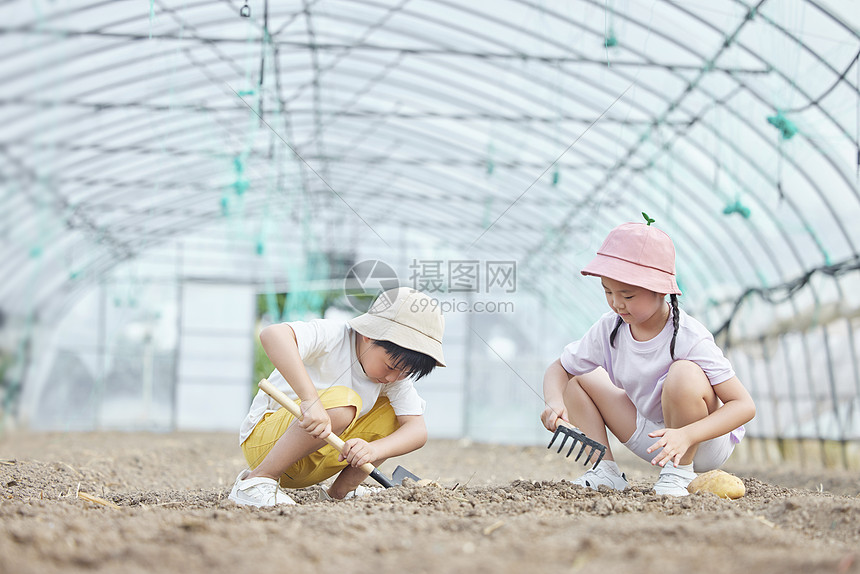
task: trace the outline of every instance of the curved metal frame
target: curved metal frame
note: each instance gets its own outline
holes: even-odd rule
[[[474,254],[509,253],[525,262],[521,272],[534,272],[571,250],[571,242],[617,224],[621,206],[685,202],[686,217],[657,222],[673,232],[695,294],[715,281],[736,286],[735,294],[715,302],[693,297],[701,309],[729,309],[727,325],[747,295],[791,284],[798,269],[827,268],[832,247],[857,258],[860,237],[845,216],[860,211],[858,183],[821,142],[800,131],[790,144],[816,156],[838,186],[839,198],[823,186],[803,158],[791,154],[764,121],[752,124],[737,107],[743,102],[778,112],[755,79],[773,76],[806,101],[784,112],[799,114],[812,108],[854,148],[860,137],[825,101],[836,87],[860,100],[860,87],[850,80],[860,54],[836,67],[768,12],[773,3],[734,1],[743,15],[723,29],[685,3],[667,0],[660,6],[724,39],[710,54],[679,42],[667,29],[606,6],[601,0],[579,1],[663,42],[697,64],[662,62],[637,46],[619,46],[603,81],[583,68],[610,63],[498,13],[450,0],[431,0],[439,10],[432,15],[403,1],[344,0],[357,10],[329,14],[316,9],[322,2],[267,6],[262,18],[245,20],[247,37],[208,34],[236,20],[234,5],[200,0],[173,7],[163,0],[155,4],[170,24],[156,35],[122,31],[141,19],[121,16],[90,29],[63,30],[64,19],[113,6],[107,0],[47,14],[40,20],[0,28],[1,32],[39,37],[31,47],[35,55],[54,54],[76,38],[100,37],[105,41],[64,52],[62,59],[2,75],[12,94],[0,99],[13,112],[0,111],[9,137],[0,136],[0,164],[9,183],[0,218],[0,273],[10,279],[0,286],[0,306],[27,313],[24,303],[59,311],[119,265],[158,245],[201,229],[224,214],[218,200],[229,194],[230,160],[243,155],[242,175],[254,192],[240,196],[245,220],[269,221],[274,209],[298,222],[314,216],[312,244],[324,244],[334,233],[360,240],[371,220],[386,234],[397,226],[383,221],[390,208],[367,205],[370,196],[419,214],[429,234],[454,249]],[[832,77],[824,86],[809,88],[749,46],[742,33],[752,22],[795,43]],[[606,31],[542,3],[510,0],[599,43]],[[757,213],[751,221],[728,219],[712,206],[730,201],[725,186],[715,187],[707,169],[717,169]],[[485,124],[536,143],[529,156],[490,155]],[[612,113],[591,125],[618,93],[616,86],[631,84],[662,107],[653,111],[635,99],[623,102],[631,118]],[[782,192],[781,179],[747,152],[753,145],[768,147],[807,197]],[[158,82],[172,77],[173,99],[213,89],[229,103],[165,105]],[[20,110],[49,111],[75,105],[84,113],[54,132]],[[72,93],[54,98],[55,74],[69,60],[94,64],[78,76]],[[404,25],[417,19],[488,49],[451,48],[453,42]],[[172,41],[157,52],[111,59],[111,52],[151,38]],[[396,104],[395,93],[419,93],[451,109],[445,112]],[[255,93],[241,103],[222,78],[225,70],[242,79],[248,70]],[[516,45],[459,21],[458,14],[511,32],[522,42]],[[572,277],[558,272],[526,285],[539,293],[569,285]],[[657,68],[686,89],[671,95],[640,72]],[[744,70],[716,64],[731,46],[756,65]],[[126,105],[98,101],[98,95],[137,86],[139,95]],[[851,25],[813,0],[805,1],[848,35],[860,39]],[[547,172],[554,165],[567,174],[584,167],[577,182],[551,186]],[[736,88],[723,97],[704,82],[710,73],[723,75]],[[743,144],[725,132],[712,112],[717,106],[737,125]],[[493,173],[484,189],[474,191],[475,176],[491,160],[505,171]],[[62,265],[65,252],[88,252],[77,277]],[[780,206],[805,232],[791,232],[772,208],[776,188]],[[146,69],[147,61],[180,53],[182,59],[170,69]],[[540,153],[563,150],[587,131],[588,145],[576,145],[542,163]],[[155,209],[139,202],[142,188],[164,199]],[[117,145],[78,142],[97,134],[123,142]],[[728,229],[725,236],[701,237],[700,226]],[[587,312],[571,308],[563,321],[587,321]],[[41,212],[57,227],[43,233],[35,215]],[[448,133],[431,121],[459,122],[460,131]],[[35,98],[14,91],[15,84],[45,92]],[[29,288],[36,271],[48,273],[37,292]],[[397,153],[398,141],[419,152],[406,157]],[[159,132],[145,131],[154,113],[160,121]],[[695,138],[701,133],[718,145],[716,152]],[[23,243],[33,237],[40,242],[36,255]],[[649,176],[670,182],[669,190],[654,186]],[[816,226],[828,226],[828,245],[816,232]],[[331,22],[349,25],[349,33],[330,30]],[[542,54],[525,49],[529,40],[547,50]],[[831,401],[837,402],[833,372],[829,373]],[[5,62],[19,55],[13,47],[0,55]],[[703,97],[708,107],[699,110],[690,96]],[[808,286],[815,305],[822,296],[812,283]],[[800,334],[810,370],[808,335]],[[101,117],[114,107],[133,112]],[[427,61],[448,56],[444,69]],[[392,44],[370,40],[385,32]],[[589,94],[578,94],[570,85],[587,86]],[[209,116],[185,123],[187,113]],[[720,151],[731,157],[730,166],[720,161]],[[324,98],[333,92],[343,96],[330,103]],[[352,150],[389,143],[359,154]],[[157,169],[159,184],[146,178]],[[137,67],[116,80],[112,74]],[[825,331],[824,352],[831,352]],[[517,82],[500,81],[509,73]]]

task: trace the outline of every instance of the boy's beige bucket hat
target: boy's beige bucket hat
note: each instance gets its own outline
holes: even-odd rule
[[[425,354],[435,359],[438,366],[446,367],[442,350],[442,341],[444,329],[444,319],[437,301],[425,294],[408,287],[403,287],[382,292],[374,301],[367,313],[351,319],[349,323],[357,332],[371,339],[388,341],[404,348]]]

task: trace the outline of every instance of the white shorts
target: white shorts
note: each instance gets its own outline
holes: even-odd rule
[[[723,465],[732,453],[735,446],[732,441],[729,433],[701,443],[700,442],[693,461],[695,471],[700,473],[719,468]],[[665,427],[664,423],[656,423],[645,418],[637,412],[636,430],[630,439],[623,444],[635,454],[649,463],[659,451],[648,453],[647,449],[660,439],[647,436],[649,433]]]

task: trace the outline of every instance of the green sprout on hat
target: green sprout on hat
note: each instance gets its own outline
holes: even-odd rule
[[[641,212],[642,215],[645,219],[647,224],[647,226],[649,226],[656,221],[655,220],[651,218],[643,211],[644,212]]]

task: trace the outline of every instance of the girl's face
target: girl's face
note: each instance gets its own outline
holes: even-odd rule
[[[361,344],[358,349],[359,351],[359,361],[367,377],[372,381],[381,384],[392,383],[403,379],[410,375],[404,370],[398,370],[394,368],[394,364],[387,352],[383,347],[373,344],[372,340],[360,334]]]
[[[665,321],[664,314],[666,313],[665,294],[661,294],[639,287],[620,282],[603,276],[601,280],[609,306],[621,317],[624,322],[633,326],[657,326],[661,328]]]

